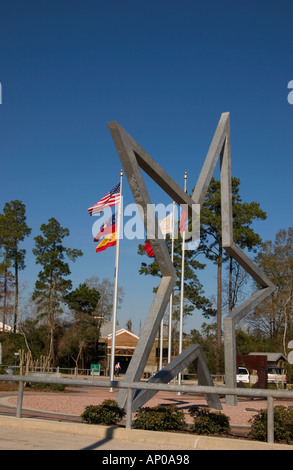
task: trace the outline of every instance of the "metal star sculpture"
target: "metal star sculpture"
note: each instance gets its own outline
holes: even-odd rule
[[[230,133],[229,113],[223,113],[217,127],[192,196],[188,196],[182,189],[116,121],[108,123],[111,134],[126,175],[136,203],[140,209],[145,228],[153,234],[151,241],[152,247],[162,275],[160,284],[125,376],[125,382],[136,382],[140,380],[143,372],[177,277],[165,241],[161,235],[159,225],[143,177],[141,169],[145,171],[178,205],[187,205],[189,217],[194,214],[194,205],[203,203],[218,160],[220,157],[221,175],[221,205],[222,227],[222,246],[253,278],[260,287],[250,298],[240,305],[224,319],[225,371],[227,387],[236,387],[236,354],[235,325],[261,302],[273,292],[275,288],[273,284],[233,241],[232,195],[231,172]],[[167,383],[193,361],[197,371],[200,385],[213,385],[204,357],[198,345],[192,345],[153,377],[150,381]],[[143,391],[138,391],[133,400],[133,410],[137,409],[149,400],[150,396],[157,392]],[[206,397],[210,407],[221,409],[221,405],[217,395],[210,394]],[[125,406],[126,398],[126,391],[122,390],[118,393],[117,401],[121,406]],[[233,405],[237,403],[237,396],[227,396],[227,403]]]

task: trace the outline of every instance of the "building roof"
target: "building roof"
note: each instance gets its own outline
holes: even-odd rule
[[[112,330],[113,326],[113,322],[106,320],[104,320],[102,325],[100,329],[100,338],[111,338],[112,336],[113,331]],[[117,324],[116,325],[116,336],[123,334],[121,333],[126,333],[138,339],[138,336],[132,332],[123,328]]]
[[[124,333],[129,334],[131,336],[135,337],[136,339],[140,338],[138,336],[128,330],[125,330],[127,329],[117,327],[116,330],[116,336],[118,336]],[[108,334],[108,339],[112,338],[112,330],[110,334]]]
[[[248,354],[251,355],[262,355],[267,356],[267,361],[270,362],[277,362],[280,360],[287,361],[287,358],[281,353],[277,353],[259,352],[252,352]]]

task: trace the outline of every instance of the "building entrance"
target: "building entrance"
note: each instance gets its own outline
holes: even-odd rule
[[[120,373],[121,374],[125,374],[129,364],[132,356],[115,356],[115,365],[118,361],[120,364],[120,368],[121,366]]]

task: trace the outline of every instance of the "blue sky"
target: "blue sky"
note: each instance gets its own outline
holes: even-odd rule
[[[32,292],[39,269],[31,252],[41,224],[53,217],[70,230],[70,237],[65,241],[68,246],[82,249],[84,256],[71,266],[74,287],[91,276],[113,280],[115,248],[96,254],[91,231],[93,221],[86,210],[118,183],[121,164],[107,126],[108,121],[118,121],[173,178],[183,186],[184,172],[188,171],[188,192],[195,184],[222,112],[230,111],[231,130],[232,174],[241,179],[241,194],[243,201],[257,201],[267,213],[267,220],[257,223],[254,227],[264,240],[273,239],[278,229],[292,227],[292,144],[293,106],[288,103],[288,82],[293,79],[292,2],[287,0],[254,2],[173,0],[141,1],[60,0],[42,1],[1,0],[0,9],[0,82],[2,86],[2,103],[0,107],[1,211],[5,202],[19,198],[27,207],[27,224],[32,228],[32,234],[22,246],[27,249],[26,268],[19,277],[28,283],[28,290]],[[131,318],[136,331],[144,320],[153,299],[152,288],[154,280],[139,276],[138,271],[142,258],[137,255],[137,242],[122,240],[121,247],[119,285],[125,289],[125,300],[117,318],[122,326]],[[201,276],[208,296],[216,293],[216,277],[213,270],[207,269]],[[186,325],[187,330],[200,327],[203,320],[199,312]],[[124,204],[133,203],[133,198],[124,177]]]

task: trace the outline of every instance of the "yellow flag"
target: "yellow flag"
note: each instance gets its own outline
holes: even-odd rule
[[[116,245],[117,241],[116,233],[111,233],[103,238],[101,242],[97,245],[96,250],[97,253],[105,250],[109,247]]]
[[[165,235],[169,233],[172,233],[173,218],[173,214],[171,212],[166,218],[159,222],[161,230],[163,235]]]

